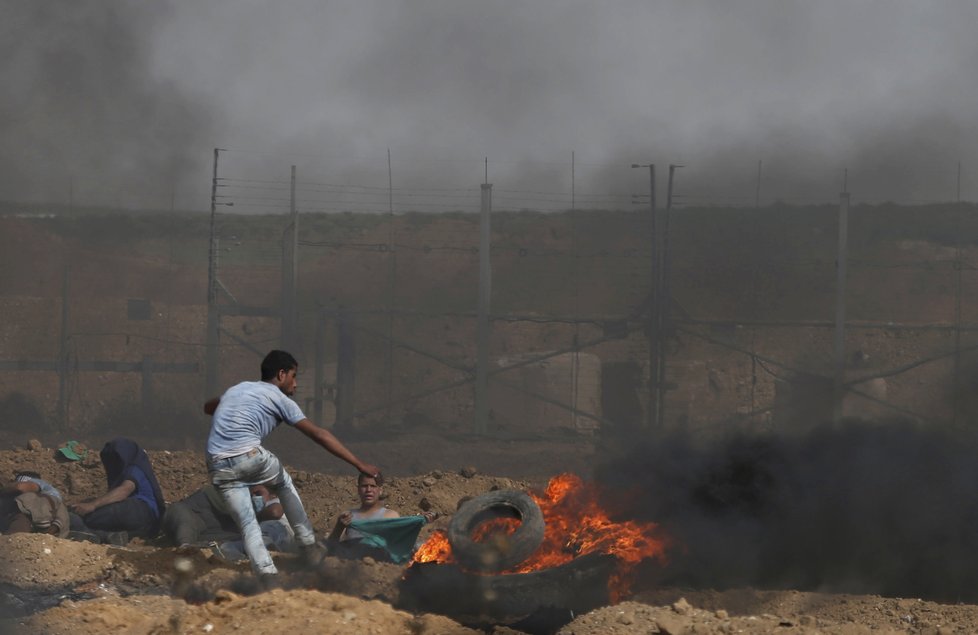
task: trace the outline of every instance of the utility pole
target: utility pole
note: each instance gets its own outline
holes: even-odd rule
[[[290,198],[290,206],[292,234],[291,238],[290,295],[290,345],[292,351],[298,347],[298,260],[299,212],[297,206],[296,185],[297,181],[296,166],[292,164],[291,169]]]
[[[669,164],[666,206],[662,230],[662,244],[660,273],[658,282],[659,292],[657,296],[660,305],[657,310],[659,343],[658,368],[657,411],[657,421],[660,426],[665,422],[665,405],[667,358],[665,347],[662,342],[663,335],[671,329],[667,328],[670,318],[671,304],[670,263],[671,265],[670,238],[671,214],[673,205],[674,179],[676,169],[685,167],[681,165]]]
[[[575,166],[575,153],[576,152],[572,151],[571,176],[571,210],[573,211],[575,208]]]
[[[647,425],[650,430],[656,430],[659,425],[659,410],[658,399],[660,378],[659,373],[660,368],[659,297],[660,291],[658,283],[661,271],[658,245],[656,197],[655,184],[655,164],[632,164],[631,168],[648,168],[650,182],[650,243],[651,259],[650,294],[648,328],[649,346],[649,371]]]
[[[394,322],[396,278],[396,257],[394,249],[394,221],[392,167],[390,147],[387,152],[388,172],[389,223],[388,234],[388,289],[387,298],[388,302],[387,329],[387,409],[386,413],[388,422],[392,419],[393,382],[394,346],[393,330]]]
[[[68,350],[69,338],[68,333],[69,311],[69,276],[67,263],[63,264],[62,279],[61,312],[60,339],[58,361],[59,389],[58,406],[58,421],[59,429],[63,432],[67,432],[69,423],[68,417],[69,413],[68,400],[68,359],[69,355]]]
[[[961,203],[961,164],[960,160],[957,164],[957,174],[956,197],[956,202]]]
[[[953,374],[953,385],[952,422],[956,425],[959,421],[962,386],[960,382],[961,360],[961,342],[962,288],[962,274],[961,241],[962,232],[961,227],[962,210],[959,205],[955,211],[957,230],[955,234],[954,283],[955,305],[955,336]]]
[[[297,294],[298,250],[298,226],[299,222],[296,195],[296,165],[291,165],[290,194],[290,222],[287,228],[288,235],[283,239],[283,295],[281,325],[281,338],[283,350],[293,351],[298,347],[297,336],[298,326],[297,313],[298,309]]]
[[[578,430],[580,418],[578,410],[579,400],[580,365],[580,352],[579,348],[580,324],[578,320],[579,312],[579,294],[578,251],[579,247],[578,226],[575,204],[575,152],[572,150],[571,177],[571,212],[570,216],[572,243],[571,252],[571,275],[574,287],[574,322],[573,343],[574,347],[572,355],[571,371],[572,425],[574,430]]]
[[[209,246],[208,277],[206,351],[206,398],[214,397],[217,390],[218,366],[219,325],[220,320],[217,303],[218,293],[218,281],[217,277],[218,261],[218,239],[216,231],[216,219],[219,148],[214,148],[210,217],[210,241]]]
[[[762,162],[762,160],[758,160],[757,168],[757,172],[755,192],[755,209],[759,209],[760,194],[761,188]]]
[[[491,291],[490,239],[491,231],[490,224],[492,184],[484,183],[481,188],[478,307],[477,324],[477,355],[475,397],[475,411],[476,433],[483,435],[488,432],[488,374],[490,325],[489,318]]]
[[[834,350],[835,366],[833,400],[834,408],[833,415],[834,421],[838,422],[842,415],[842,402],[845,392],[845,338],[847,267],[848,216],[850,199],[849,191],[843,191],[840,195],[838,218],[837,275],[837,283]]]
[[[338,431],[348,431],[352,429],[354,408],[356,371],[355,367],[356,355],[355,332],[352,315],[341,305],[337,310],[337,357],[335,406],[336,410],[334,428]]]
[[[316,316],[314,358],[314,381],[313,392],[314,396],[313,407],[313,415],[316,422],[322,424],[324,407],[324,392],[325,338],[324,325],[326,317],[321,304],[317,307]],[[334,417],[334,425],[336,420]]]

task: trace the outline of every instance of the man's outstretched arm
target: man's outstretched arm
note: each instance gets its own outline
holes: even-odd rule
[[[375,477],[379,474],[379,470],[376,466],[363,462],[348,449],[330,432],[307,419],[304,419],[294,426],[329,452],[353,466],[363,473]]]

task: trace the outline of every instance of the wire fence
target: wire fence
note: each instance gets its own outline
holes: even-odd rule
[[[966,388],[978,367],[974,354],[978,322],[974,206],[954,202],[923,206],[853,205],[847,253],[838,253],[838,194],[826,189],[825,200],[761,205],[761,195],[711,191],[686,167],[667,190],[660,171],[655,234],[647,174],[620,166],[577,164],[571,192],[492,184],[489,433],[504,436],[575,436],[648,430],[652,400],[662,398],[662,428],[802,427],[830,419],[837,400],[836,310],[845,303],[845,415],[876,419],[898,416],[925,422],[968,422],[975,407]],[[330,178],[298,165],[296,179],[250,174],[231,152],[221,156],[214,197],[219,322],[217,367],[220,386],[255,377],[262,354],[286,341],[284,306],[297,315],[291,342],[304,370],[297,400],[325,424],[386,431],[432,429],[448,435],[474,432],[481,188],[403,184],[391,159],[376,162],[370,181]],[[20,218],[8,212],[4,221],[57,247],[41,290],[7,280],[2,298],[8,309],[0,394],[19,422],[32,418],[61,429],[88,429],[138,416],[179,434],[195,434],[207,356],[207,221],[199,214],[148,214],[125,221],[77,208],[77,218]],[[663,262],[655,260],[668,244],[668,315],[657,327],[651,320]],[[653,330],[661,340],[664,372],[656,383],[648,350]],[[627,173],[629,186],[587,191],[612,169]],[[847,294],[837,295],[837,262],[844,255],[848,263]],[[16,379],[28,366],[40,380],[27,390]],[[295,303],[288,297],[290,267],[294,267]],[[39,329],[59,336],[38,338]]]

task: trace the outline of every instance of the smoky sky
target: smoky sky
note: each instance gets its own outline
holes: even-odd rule
[[[510,191],[567,192],[605,196],[629,196],[647,183],[630,163],[684,164],[679,188],[688,204],[833,201],[845,180],[856,201],[922,202],[978,196],[978,154],[973,143],[978,125],[978,86],[970,79],[978,57],[978,43],[970,31],[978,19],[978,6],[966,0],[924,4],[910,0],[817,3],[781,0],[612,2],[457,2],[448,0],[333,2],[302,0],[269,3],[210,0],[203,2],[17,2],[3,1],[0,197],[7,200],[59,202],[206,209],[213,147],[229,148],[222,174],[258,179],[285,174],[292,163],[311,180],[373,186],[387,186],[389,148],[395,186],[425,188],[472,187],[486,179]]]
[[[38,3],[4,2],[0,41],[3,90],[0,99],[0,187],[3,199],[66,203],[70,201],[140,207],[164,205],[177,185],[195,177],[195,136],[206,127],[207,110],[185,99],[172,80],[152,73],[152,50],[146,45],[158,22],[167,18],[165,7],[155,4],[136,14],[122,3],[93,4],[59,1]]]
[[[668,566],[655,574],[667,583],[722,589],[745,585],[919,597],[945,601],[975,601],[978,578],[978,505],[976,497],[978,437],[971,431],[919,427],[895,422],[885,425],[852,423],[819,428],[802,435],[732,436],[707,444],[679,434],[630,443],[630,451],[604,463],[596,472],[598,479],[623,497],[618,503],[626,515],[658,522],[675,540]]]

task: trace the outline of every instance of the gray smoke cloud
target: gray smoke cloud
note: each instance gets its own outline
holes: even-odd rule
[[[3,88],[0,104],[0,188],[3,199],[66,203],[67,201],[141,207],[167,205],[174,190],[197,176],[198,135],[208,127],[209,108],[190,102],[172,79],[153,74],[150,40],[157,25],[171,17],[165,4],[89,3],[56,1],[39,3],[4,3],[0,32]]]
[[[575,153],[577,193],[625,197],[642,190],[645,179],[629,163],[685,164],[680,189],[689,204],[754,203],[760,173],[761,201],[832,201],[846,178],[855,200],[913,202],[955,199],[960,162],[962,197],[975,197],[977,86],[967,78],[978,59],[978,43],[969,31],[978,18],[978,6],[965,0],[928,4],[907,0],[815,3],[754,0],[731,2],[594,2],[551,0],[517,3],[461,3],[444,0],[342,3],[296,0],[270,5],[214,0],[202,3],[6,3],[3,22],[2,193],[6,199],[63,200],[71,178],[79,199],[165,207],[174,193],[180,207],[207,208],[212,148],[232,149],[221,173],[249,178],[280,177],[292,162],[318,181],[386,186],[389,147],[396,185],[424,188],[474,187],[485,178],[510,191],[569,192],[571,152]]]

